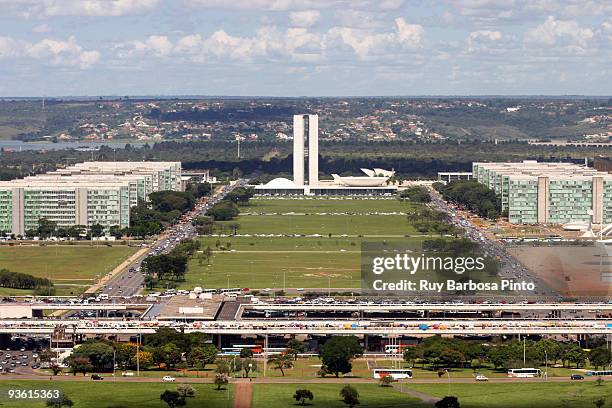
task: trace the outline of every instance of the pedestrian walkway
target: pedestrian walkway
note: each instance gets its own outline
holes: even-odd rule
[[[252,383],[247,381],[241,381],[236,383],[235,384],[235,392],[233,404],[233,408],[250,408],[252,399]]]

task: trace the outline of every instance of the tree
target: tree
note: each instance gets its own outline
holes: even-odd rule
[[[394,381],[392,376],[390,375],[385,375],[381,377],[379,383],[381,387],[389,387],[393,381]]]
[[[94,340],[83,343],[74,350],[72,357],[75,358],[81,356],[87,357],[90,361],[93,367],[93,371],[102,371],[107,368],[112,367],[114,350],[112,346],[106,342]]]
[[[251,349],[245,347],[240,350],[240,358],[251,358],[253,355],[253,353]]]
[[[212,364],[215,362],[218,350],[213,344],[207,344],[203,346],[194,347],[187,355],[187,362],[193,367],[204,369],[207,364]]]
[[[165,390],[160,396],[160,400],[164,402],[171,408],[179,407],[181,406],[185,406],[186,402],[185,397],[181,396],[178,391]]]
[[[216,204],[211,208],[207,211],[206,215],[212,217],[216,221],[227,221],[231,220],[237,216],[240,212],[237,206],[233,202],[224,200]]]
[[[229,382],[229,378],[227,374],[221,373],[217,373],[215,376],[214,383],[217,387],[216,390],[221,390],[223,386],[227,385]]]
[[[612,362],[612,356],[609,350],[605,346],[601,346],[596,348],[591,351],[589,359],[591,363],[595,368],[602,367],[602,368],[608,365]]]
[[[601,397],[594,401],[594,405],[598,408],[600,408],[604,407],[605,403],[605,399],[602,397]]]
[[[404,349],[403,356],[404,361],[408,362],[411,366],[414,365],[414,362],[417,356],[417,351],[415,347],[408,347]]]
[[[38,221],[38,227],[37,232],[40,237],[44,238],[48,238],[54,235],[57,229],[57,222],[50,220],[46,218],[40,218]]]
[[[151,352],[147,351],[139,350],[131,359],[131,365],[132,367],[136,367],[138,365],[143,368],[150,367],[153,363],[153,355]]]
[[[576,364],[576,368],[578,368],[585,362],[586,358],[586,353],[576,342],[571,344],[567,345],[563,353],[563,360],[572,363]]]
[[[312,401],[314,397],[313,392],[307,389],[297,389],[293,397],[299,404],[299,405],[304,406],[306,405],[306,400],[308,400]]]
[[[359,343],[358,339],[354,336],[336,336],[331,338],[323,344],[319,351],[319,355],[326,370],[338,377],[340,373],[345,374],[352,370],[352,359],[363,354],[363,350]]]
[[[164,355],[164,362],[167,367],[171,368],[181,362],[181,351],[177,345],[173,343],[169,343],[162,347],[162,351]]]
[[[287,354],[292,355],[295,361],[296,359],[297,361],[298,354],[303,353],[306,349],[306,347],[304,343],[294,339],[292,339],[288,341],[287,346]]]
[[[460,405],[458,401],[458,398],[453,396],[445,396],[444,398],[440,400],[435,403],[435,408],[460,408]]]
[[[54,363],[54,364],[51,365],[50,368],[52,370],[53,376],[55,376],[59,374],[62,370],[62,369],[59,365]]]
[[[351,408],[355,407],[356,405],[360,404],[359,398],[359,394],[356,389],[349,385],[344,386],[340,392],[340,396],[342,397],[342,401]]]
[[[97,223],[90,226],[90,233],[92,237],[100,237],[104,235],[104,228],[101,224]]]
[[[72,407],[74,404],[72,400],[62,392],[61,392],[58,397],[54,398],[51,398],[46,401],[46,406],[52,408]]]
[[[245,377],[249,379],[249,374],[258,370],[257,361],[251,358],[241,358],[240,360],[243,371],[244,369]]]
[[[69,366],[75,376],[77,373],[81,373],[85,376],[87,372],[93,372],[93,366],[91,363],[89,358],[84,356],[78,356],[78,355],[71,358],[70,357]]]
[[[177,391],[181,397],[194,397],[195,395],[195,390],[191,385],[187,384],[180,384],[178,385],[177,386]]]
[[[281,371],[283,377],[285,376],[284,369],[288,369],[293,367],[292,357],[288,354],[284,355],[280,354],[281,355],[276,355],[272,356],[268,359],[268,363],[272,364],[274,368]]]

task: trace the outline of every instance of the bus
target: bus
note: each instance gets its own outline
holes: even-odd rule
[[[414,347],[414,345],[410,344],[400,344],[398,345],[385,345],[384,348],[384,352],[387,354],[402,354],[405,349],[407,348]]]
[[[542,374],[540,369],[530,368],[520,368],[516,369],[509,369],[508,372],[508,377],[525,378],[529,378],[538,377]]]
[[[599,377],[600,376],[612,376],[612,370],[608,370],[596,371],[591,370],[586,372],[586,375],[589,376]]]
[[[374,380],[375,379],[380,379],[387,376],[391,376],[394,380],[407,379],[412,379],[412,369],[404,369],[382,368],[377,368],[372,370]]]
[[[239,345],[235,344],[230,347],[225,347],[221,349],[221,355],[240,355],[241,349],[250,349],[253,354],[259,354],[263,352],[263,347],[260,345],[251,344]]]

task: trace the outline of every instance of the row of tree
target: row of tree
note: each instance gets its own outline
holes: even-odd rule
[[[499,218],[502,214],[501,198],[491,189],[475,180],[456,180],[447,184],[439,183],[434,183],[433,187],[440,192],[445,200],[462,206],[474,213],[482,217],[488,218],[493,220]]]
[[[160,280],[172,279],[174,281],[182,281],[188,269],[187,266],[189,258],[195,254],[201,247],[201,242],[195,238],[191,240],[185,240],[181,242],[171,251],[167,254],[151,255],[144,259],[141,264],[141,269],[145,276],[145,284],[152,289]]]
[[[10,270],[4,268],[0,270],[0,287],[19,289],[36,289],[43,288],[47,289],[53,287],[53,283],[49,280],[45,278],[36,277],[32,275],[28,274],[10,271]]]
[[[405,348],[403,354],[404,360],[412,364],[430,365],[434,370],[439,368],[468,367],[478,369],[484,364],[490,364],[499,369],[518,368],[529,366],[537,367],[543,365],[547,361],[551,366],[560,362],[565,366],[575,365],[577,368],[585,365],[587,360],[596,368],[609,366],[612,362],[612,357],[609,350],[602,344],[598,344],[587,353],[578,343],[568,342],[561,342],[550,339],[544,339],[537,341],[511,341],[500,344],[493,344],[450,338],[430,337],[425,339],[417,345]]]

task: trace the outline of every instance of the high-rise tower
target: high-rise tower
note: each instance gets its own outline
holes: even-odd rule
[[[294,146],[293,153],[293,169],[294,183],[299,186],[307,185],[312,186],[318,185],[318,115],[294,115],[293,120],[293,142]],[[305,157],[308,157],[308,179],[305,181]],[[307,125],[308,132],[306,138],[305,125]]]

